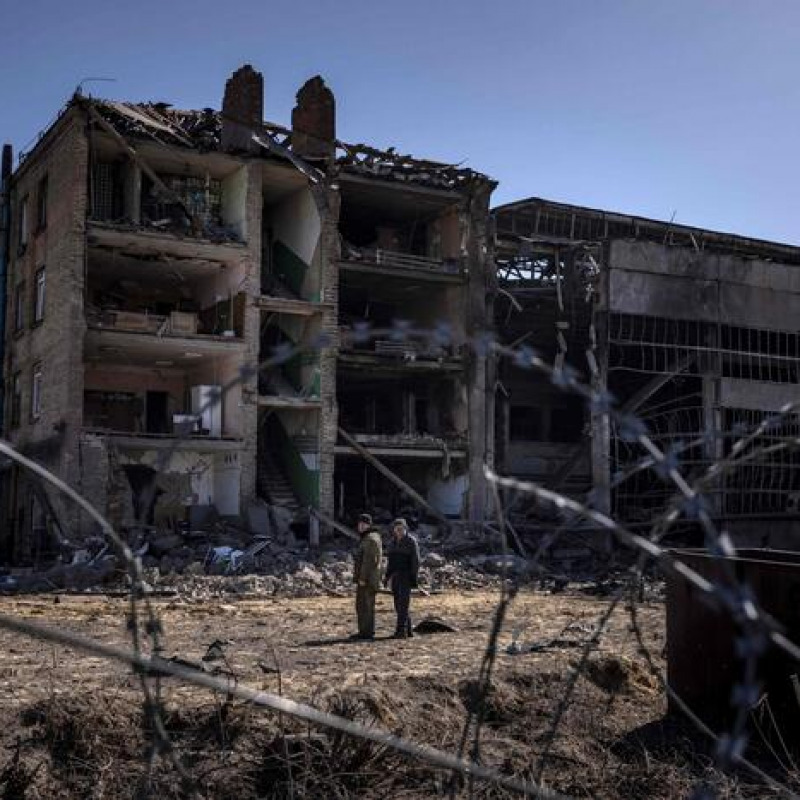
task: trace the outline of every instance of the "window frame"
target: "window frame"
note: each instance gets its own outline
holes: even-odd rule
[[[32,325],[40,325],[44,320],[45,315],[46,293],[46,268],[44,265],[36,271],[34,278],[33,307]]]
[[[31,380],[30,417],[32,422],[38,421],[42,415],[43,370],[41,362],[37,362],[32,366]]]
[[[43,231],[47,226],[49,186],[49,177],[46,172],[37,182],[36,199],[36,233]]]

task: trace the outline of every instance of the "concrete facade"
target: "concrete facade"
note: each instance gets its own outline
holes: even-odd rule
[[[554,364],[566,363],[585,376],[596,389],[610,392],[625,412],[640,417],[658,447],[673,453],[689,481],[696,480],[715,462],[731,457],[736,441],[800,398],[800,342],[796,320],[800,311],[800,248],[532,198],[496,209],[499,286],[516,299],[518,308],[510,308],[506,298],[495,318],[505,341],[527,329],[526,343]],[[643,452],[605,415],[559,392],[542,377],[506,365],[501,376],[506,391],[498,422],[501,471],[533,479],[584,499],[634,527],[650,527],[671,503],[676,489],[651,470],[634,469]],[[705,485],[709,512],[743,542],[762,541],[777,547],[800,535],[800,459],[789,450],[730,469]],[[756,445],[764,446],[795,434],[800,417],[790,412],[756,435]],[[519,510],[518,524],[535,527],[543,521],[529,508]],[[528,423],[503,423],[502,414],[514,416],[515,408],[528,410]],[[690,538],[697,533],[691,519],[680,519],[677,528]]]

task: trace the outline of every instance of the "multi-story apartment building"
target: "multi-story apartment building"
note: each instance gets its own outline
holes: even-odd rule
[[[485,295],[491,260],[487,229],[491,180],[475,172],[336,140],[334,95],[318,77],[299,90],[290,129],[263,121],[263,76],[245,65],[226,84],[221,110],[179,111],[165,104],[132,104],[74,96],[9,178],[10,224],[4,360],[6,437],[24,453],[34,456],[91,501],[116,525],[205,518],[210,513],[245,517],[254,499],[340,516],[376,503],[395,511],[400,502],[378,473],[369,475],[359,455],[363,446],[443,513],[481,518],[484,502],[480,475],[486,445],[484,375],[487,360],[463,347],[468,335],[485,325]],[[93,527],[74,505],[42,488],[15,466],[7,465],[2,473],[3,545],[6,556],[22,561],[51,546],[53,525],[84,534]],[[435,327],[447,333],[438,345],[414,332]],[[409,326],[408,338],[380,332],[394,324]]]

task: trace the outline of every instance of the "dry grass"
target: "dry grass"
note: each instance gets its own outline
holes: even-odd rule
[[[547,741],[550,722],[564,694],[571,665],[577,661],[575,648],[563,646],[516,656],[501,653],[487,694],[474,682],[496,597],[478,594],[430,598],[424,605],[457,625],[459,633],[358,645],[339,641],[350,627],[349,602],[329,600],[242,602],[220,612],[219,606],[163,606],[170,647],[186,658],[198,659],[213,638],[227,638],[229,658],[241,681],[277,690],[276,660],[284,693],[346,717],[454,751],[468,710],[482,717],[481,759],[507,774],[531,778]],[[148,740],[135,680],[120,668],[19,638],[2,636],[9,672],[0,682],[0,741],[8,748],[0,758],[0,798],[180,798],[188,795],[175,769],[163,757],[149,774],[146,763]],[[164,681],[165,725],[179,755],[205,797],[235,800],[250,798],[415,798],[445,796],[448,776],[374,744],[305,727],[169,681]],[[547,758],[544,779],[550,787],[579,798],[684,797],[701,781],[713,785],[721,798],[762,798],[769,793],[739,776],[720,776],[714,771],[706,743],[685,726],[664,718],[665,705],[658,686],[635,649],[626,618],[615,616],[600,651],[591,657]],[[571,621],[586,628],[604,609],[604,600],[529,593],[515,604],[500,646],[510,643],[512,629],[526,625],[519,642],[549,641]],[[110,639],[124,641],[121,603],[67,598],[58,605],[40,598],[15,601],[18,611]],[[642,609],[647,640],[657,655],[663,646],[662,608],[654,604]],[[474,797],[486,800],[511,796],[501,790],[476,784]],[[390,630],[387,606],[381,606],[381,622]]]

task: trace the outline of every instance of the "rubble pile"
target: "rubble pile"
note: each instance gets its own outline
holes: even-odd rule
[[[266,552],[259,560],[258,567],[241,572],[222,569],[212,563],[206,566],[201,561],[194,562],[182,571],[163,572],[157,566],[144,569],[146,591],[175,594],[186,600],[204,601],[215,598],[252,597],[273,596],[277,597],[346,596],[353,586],[353,557],[348,551],[327,551],[313,557],[301,548]],[[500,575],[471,564],[447,560],[438,553],[428,553],[420,567],[419,591],[430,593],[456,589],[465,590],[483,589],[499,586],[501,579]]]
[[[339,548],[313,552],[305,539],[296,539],[288,525],[281,526],[281,533],[253,533],[232,523],[216,521],[199,529],[165,532],[149,526],[127,531],[127,543],[141,566],[145,593],[202,601],[218,598],[345,596],[353,589],[353,551],[356,543],[341,539]],[[515,554],[485,554],[492,542],[473,540],[466,536],[449,537],[443,542],[434,526],[419,525],[416,532],[422,554],[418,588],[421,593],[498,589],[506,579],[559,593],[569,584],[586,593],[606,593],[615,587],[596,576],[580,576],[536,567],[529,561]],[[131,583],[124,563],[100,537],[81,550],[65,553],[60,561],[46,569],[19,571],[12,575],[0,576],[0,593],[50,591],[127,592]]]

